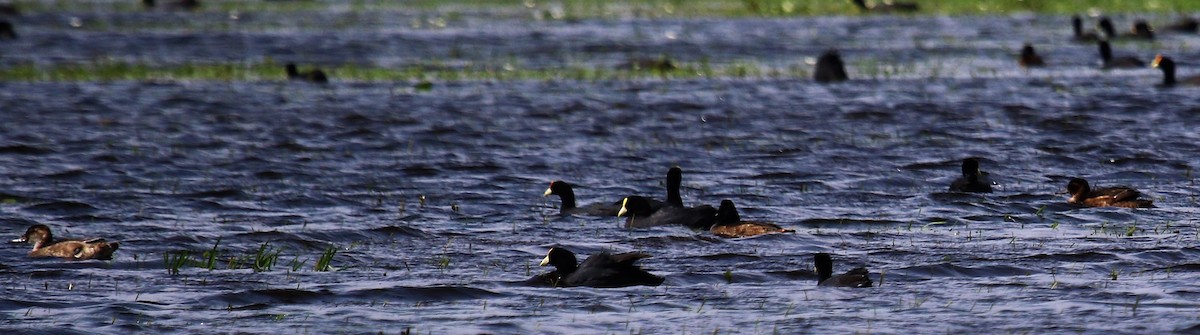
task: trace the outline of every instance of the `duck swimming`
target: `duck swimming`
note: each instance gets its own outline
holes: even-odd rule
[[[1176,78],[1176,63],[1170,58],[1160,54],[1156,56],[1151,66],[1155,68],[1159,68],[1162,72],[1164,77],[1161,86],[1166,87],[1171,87],[1182,84],[1189,85],[1200,85],[1200,77],[1193,76],[1180,79]]]
[[[792,232],[796,232],[791,229],[786,229],[773,223],[748,221],[742,221],[738,212],[732,200],[725,199],[721,202],[716,215],[716,222],[708,230],[712,233],[718,236],[730,238],[736,238],[775,233]]]
[[[1025,67],[1040,67],[1045,65],[1043,58],[1036,53],[1032,45],[1027,42],[1023,47],[1021,51],[1020,57],[1018,62],[1020,66]]]
[[[325,73],[321,69],[316,69],[306,72],[299,72],[295,64],[289,63],[284,66],[289,80],[298,80],[324,84],[328,82],[328,79]]]
[[[814,261],[818,278],[818,286],[825,287],[839,287],[862,288],[871,287],[873,284],[869,277],[869,271],[864,267],[855,268],[843,274],[836,276],[832,275],[832,261],[830,255],[826,253],[819,253],[814,256]]]
[[[986,177],[986,173],[981,171],[978,160],[974,158],[967,158],[962,161],[962,176],[954,180],[949,187],[949,191],[954,192],[988,193],[992,192],[991,184]]]
[[[558,247],[552,247],[548,252],[545,258],[540,262],[541,266],[552,265],[557,269],[553,272],[535,277],[529,281],[542,281],[551,286],[558,287],[584,286],[602,288],[610,288],[634,286],[657,286],[663,284],[664,278],[650,273],[633,263],[641,259],[651,257],[648,253],[636,252],[613,254],[605,252],[593,255],[578,264],[574,253],[564,248]]]
[[[610,216],[616,216],[620,208],[620,201],[609,204],[599,203],[581,207],[576,207],[576,198],[572,187],[569,183],[559,180],[554,180],[550,184],[542,196],[558,195],[561,201],[560,214],[565,216],[570,215]]]
[[[1089,185],[1087,181],[1081,178],[1072,178],[1067,185],[1067,189],[1070,196],[1068,203],[1090,207],[1113,207],[1136,208],[1147,208],[1154,207],[1151,200],[1139,199],[1141,193],[1134,189],[1127,187],[1113,187],[1092,189]]]
[[[108,242],[101,238],[86,240],[72,239],[54,240],[49,227],[45,225],[39,224],[29,227],[21,237],[11,242],[18,243],[31,243],[35,245],[29,253],[29,257],[55,257],[70,260],[85,260],[89,259],[110,260],[113,254],[119,247],[119,242]]]
[[[819,57],[815,66],[814,73],[814,80],[822,83],[846,81],[848,78],[844,64],[837,50],[828,50]]]
[[[1127,56],[1114,58],[1110,43],[1102,40],[1098,42],[1099,51],[1101,56],[1102,64],[1102,69],[1129,68],[1140,68],[1145,66],[1145,63],[1135,57]]]

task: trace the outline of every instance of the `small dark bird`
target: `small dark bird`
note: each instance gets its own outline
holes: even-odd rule
[[[864,267],[855,268],[841,275],[832,276],[832,261],[830,255],[826,253],[819,253],[814,256],[814,261],[818,278],[818,286],[825,287],[841,287],[862,288],[871,287],[873,284],[869,277],[869,271]]]
[[[848,78],[844,64],[837,50],[828,50],[819,57],[816,63],[814,71],[814,80],[822,83],[846,81]]]
[[[0,40],[9,40],[16,39],[17,35],[14,29],[13,24],[7,21],[0,21]]]
[[[681,225],[693,229],[706,229],[712,226],[716,220],[717,209],[709,205],[702,205],[694,207],[687,207],[667,205],[654,211],[648,199],[640,196],[629,196],[622,201],[622,206],[618,213],[617,217],[627,217],[625,228],[643,228],[668,225]]]
[[[635,286],[657,286],[663,284],[664,278],[647,272],[634,263],[641,259],[651,257],[648,253],[636,252],[613,254],[604,252],[590,256],[577,266],[575,254],[565,248],[553,247],[548,252],[546,257],[540,262],[541,266],[552,265],[557,269],[553,272],[537,276],[526,282],[537,285],[547,285],[557,287],[588,286],[586,287],[609,288]]]
[[[1084,42],[1089,43],[1097,41],[1101,39],[1095,32],[1083,32],[1083,26],[1081,17],[1077,15],[1072,17],[1072,23],[1074,34],[1074,40],[1077,42]]]
[[[1133,25],[1130,33],[1125,35],[1126,37],[1138,39],[1150,40],[1154,40],[1154,35],[1153,30],[1150,26],[1149,23],[1144,20],[1137,20]]]
[[[1152,63],[1152,67],[1158,68],[1162,71],[1164,78],[1161,86],[1166,87],[1171,87],[1182,84],[1192,86],[1200,85],[1200,77],[1196,76],[1186,77],[1181,79],[1177,79],[1176,74],[1176,63],[1170,58],[1160,54],[1156,56]]]
[[[20,12],[18,8],[14,5],[10,3],[0,3],[0,15],[13,16],[20,16]]]
[[[1067,185],[1067,189],[1070,196],[1068,203],[1090,207],[1113,207],[1136,208],[1147,208],[1154,207],[1151,200],[1139,199],[1141,193],[1136,190],[1128,187],[1116,187],[1091,189],[1087,181],[1081,178],[1072,178]]]
[[[1185,33],[1195,33],[1200,32],[1200,23],[1194,18],[1185,16],[1173,23],[1164,27],[1165,30],[1170,31]]]
[[[1022,48],[1019,60],[1019,65],[1025,67],[1040,67],[1045,65],[1045,64],[1041,56],[1037,55],[1032,45],[1027,42]]]
[[[199,9],[200,5],[199,0],[175,0],[167,3],[161,8],[167,10],[178,10],[193,11]],[[143,6],[147,9],[153,9],[158,8],[155,0],[142,0]]]
[[[1128,68],[1141,68],[1146,66],[1144,62],[1132,56],[1126,56],[1114,58],[1111,47],[1108,41],[1102,41],[1098,42],[1100,55],[1102,60],[1102,68],[1105,69]]]
[[[572,187],[569,183],[559,180],[552,181],[543,196],[558,195],[561,200],[560,215],[572,215],[609,216],[616,216],[621,207],[621,202],[617,201],[609,204],[601,203],[592,204],[587,206],[577,207],[575,194]]]
[[[1098,27],[1104,35],[1104,39],[1114,39],[1118,37],[1116,33],[1115,27],[1112,22],[1110,18],[1106,17],[1101,17],[1098,23]]]
[[[18,243],[31,243],[35,245],[29,253],[29,257],[53,257],[71,260],[85,260],[89,259],[110,260],[114,252],[119,249],[119,242],[108,242],[101,238],[85,240],[77,239],[64,239],[55,241],[48,226],[39,224],[29,227],[21,237],[11,242]]]
[[[885,1],[881,3],[876,3],[869,6],[865,3],[865,0],[851,0],[857,8],[864,12],[881,13],[906,12],[905,13],[915,12],[919,10],[918,4],[910,2],[905,2]]]
[[[794,230],[783,228],[773,223],[748,221],[742,221],[738,212],[732,200],[727,199],[722,201],[717,213],[716,223],[708,231],[718,236],[730,238],[736,238],[754,236],[775,233],[794,232]]]
[[[298,80],[324,84],[328,82],[328,79],[325,73],[319,69],[313,69],[312,71],[304,72],[299,72],[295,64],[293,63],[287,63],[285,66],[286,72],[290,80]]]
[[[980,171],[980,165],[977,159],[973,158],[967,158],[962,161],[962,176],[953,181],[948,190],[954,192],[991,193],[992,191],[991,184],[987,179],[985,172]]]

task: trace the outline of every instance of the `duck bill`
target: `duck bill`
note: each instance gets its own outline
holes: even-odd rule
[[[539,266],[545,266],[549,264],[550,264],[550,256],[548,255],[540,262]]]
[[[553,192],[551,188],[547,188],[544,193],[543,195],[544,197],[549,196],[553,194]]]
[[[1152,68],[1158,68],[1162,59],[1163,58],[1161,54],[1160,55],[1156,55],[1156,56],[1152,62],[1151,65]]]
[[[21,238],[14,239],[9,242],[13,243],[24,243],[28,241],[25,237],[21,237]]]
[[[626,198],[622,200],[622,205],[617,215],[619,217],[624,216],[628,211],[626,207],[628,200],[628,198]]]

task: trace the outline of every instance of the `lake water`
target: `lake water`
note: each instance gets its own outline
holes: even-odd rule
[[[1194,333],[1200,331],[1200,251],[1197,247],[1195,166],[1200,152],[1200,92],[1195,88],[1158,89],[1161,75],[1156,69],[1098,70],[1095,45],[1071,43],[1068,17],[1021,15],[994,17],[832,17],[777,19],[642,19],[536,21],[522,11],[435,13],[344,11],[289,13],[186,13],[105,11],[29,14],[13,19],[21,39],[0,42],[0,66],[116,60],[164,65],[272,60],[324,65],[402,66],[436,59],[466,67],[513,62],[530,69],[584,64],[609,68],[636,57],[667,55],[680,62],[747,63],[783,73],[801,73],[826,48],[840,49],[855,80],[825,86],[794,75],[699,79],[476,81],[435,82],[431,91],[412,90],[412,82],[363,82],[336,77],[326,87],[271,78],[240,82],[204,81],[0,82],[0,230],[15,238],[33,223],[47,224],[61,237],[104,237],[123,243],[114,260],[70,262],[27,258],[28,244],[0,249],[0,327],[11,333],[241,332],[364,333],[645,333],[717,334],[808,333]],[[745,219],[777,222],[797,233],[728,240],[678,227],[626,230],[617,218],[557,217],[558,199],[541,197],[551,179],[572,181],[581,203],[610,202],[632,193],[664,197],[664,175],[672,165],[684,169],[684,203],[696,206],[733,198]],[[526,287],[519,282],[545,270],[536,264],[556,244],[584,256],[604,251],[651,253],[642,266],[667,279],[663,286],[609,289]],[[1080,208],[1066,204],[1065,184],[1076,175],[1099,185],[1130,185],[1156,200],[1154,209]],[[1161,52],[1179,59],[1181,76],[1193,73],[1200,36],[1161,33],[1157,42],[1117,42],[1117,53],[1149,60]],[[817,289],[812,254],[833,253],[836,272],[866,265],[879,288]],[[945,193],[963,158],[975,156],[998,184],[994,194]],[[186,265],[173,274],[165,261],[186,251],[195,259],[215,247],[218,256],[212,269]],[[1052,66],[1028,71],[1014,65],[1022,43],[1033,42]],[[271,268],[251,269],[252,258],[262,248],[279,256]],[[319,257],[333,246],[332,271],[313,271]],[[1126,27],[1134,16],[1117,15],[1118,26]],[[1149,17],[1158,25],[1171,17]]]

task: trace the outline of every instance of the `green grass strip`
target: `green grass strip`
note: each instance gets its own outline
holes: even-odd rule
[[[723,17],[863,15],[847,0],[634,0],[619,1],[599,0],[411,0],[402,1],[380,0],[323,1],[305,0],[281,1],[226,1],[203,0],[200,11],[217,12],[265,12],[330,11],[350,12],[411,11],[454,12],[468,10],[475,10],[535,13],[531,16],[564,19],[606,17]],[[1145,1],[1123,0],[1091,0],[1069,1],[1045,0],[904,0],[918,3],[921,8],[920,15],[990,15],[1024,12],[1055,14],[1083,13],[1094,10],[1104,13],[1167,13],[1194,12],[1200,10],[1200,0],[1157,0]],[[36,1],[14,1],[21,8],[29,12],[94,11],[144,11],[139,0],[58,0]],[[885,0],[868,0],[869,4]],[[165,4],[172,0],[158,0]]]

